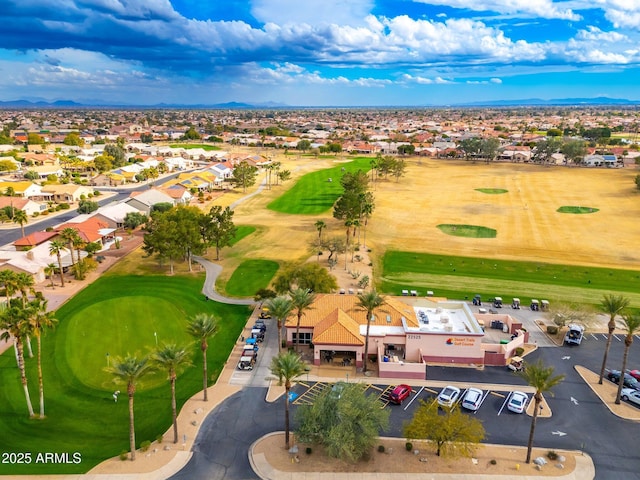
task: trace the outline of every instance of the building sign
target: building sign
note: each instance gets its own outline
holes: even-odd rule
[[[465,337],[449,337],[446,341],[446,345],[452,346],[465,347],[471,347],[475,346],[475,340],[471,338]]]

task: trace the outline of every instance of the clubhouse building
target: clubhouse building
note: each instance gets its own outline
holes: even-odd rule
[[[333,294],[318,294],[315,301],[301,318],[299,329],[300,343],[313,348],[313,361],[315,365],[330,364],[334,366],[361,367],[366,359],[370,369],[378,368],[378,376],[385,378],[404,378],[425,379],[427,365],[505,365],[517,347],[526,342],[528,334],[521,330],[522,325],[506,314],[491,314],[475,315],[466,302],[452,301],[430,297],[385,297],[385,304],[375,310],[370,323],[368,352],[364,352],[367,323],[366,311],[358,306],[357,295]],[[291,315],[285,323],[287,344],[296,344],[297,315]],[[484,330],[483,324],[488,321],[494,326],[499,322],[502,331],[509,340],[489,339]]]

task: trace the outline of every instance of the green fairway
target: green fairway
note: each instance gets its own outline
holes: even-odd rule
[[[562,206],[557,209],[557,212],[561,213],[580,214],[585,214],[598,212],[599,210],[598,208],[578,206]]]
[[[632,306],[640,308],[640,272],[631,270],[582,267],[531,262],[504,261],[478,258],[435,255],[410,252],[388,251],[383,258],[380,290],[386,293],[398,295],[402,289],[417,289],[422,296],[430,289],[437,296],[461,299],[479,293],[487,298],[496,295],[506,297],[513,296],[521,298],[524,304],[531,298],[545,298],[559,301],[599,304],[603,293],[621,293],[630,298]]]
[[[361,170],[368,172],[370,167],[371,158],[355,157],[349,162],[341,163],[334,167],[306,174],[296,182],[295,186],[278,198],[267,205],[268,209],[283,213],[294,214],[303,214],[307,215],[323,213],[330,209],[343,192],[340,182],[341,176],[347,172],[354,172]]]
[[[274,261],[254,259],[255,260],[247,260],[241,263],[235,270],[231,276],[225,287],[225,291],[230,295],[240,297],[253,297],[258,290],[269,287],[268,286],[279,267],[278,263]]]
[[[231,242],[230,246],[234,245],[244,238],[256,231],[256,227],[252,226],[244,225],[240,225],[236,227],[236,234],[234,238]]]
[[[436,227],[444,233],[455,236],[471,238],[495,238],[497,234],[497,230],[490,228],[481,226],[458,224],[441,224]]]
[[[476,191],[487,194],[501,194],[508,193],[508,190],[499,188],[477,188]]]
[[[112,383],[103,370],[107,365],[107,351],[111,362],[116,353],[127,352],[145,354],[155,347],[155,331],[159,342],[186,343],[192,353],[193,365],[180,375],[177,382],[178,407],[202,388],[202,354],[192,338],[183,334],[188,318],[200,312],[213,313],[219,320],[219,333],[209,341],[208,365],[211,382],[217,378],[246,321],[248,313],[247,307],[206,302],[201,293],[204,278],[203,274],[196,276],[159,276],[107,275],[85,288],[56,312],[59,323],[55,330],[46,332],[43,341],[43,371],[45,387],[46,420],[29,419],[12,348],[0,356],[0,429],[0,451],[41,453],[52,452],[72,454],[78,452],[81,458],[80,463],[56,463],[4,464],[1,473],[29,475],[51,473],[61,474],[86,472],[101,461],[128,449],[128,416],[126,386]],[[169,386],[165,373],[157,373],[143,379],[137,386],[135,398],[136,443],[154,439],[169,428],[171,415]],[[28,380],[34,408],[38,412],[36,358],[26,358]],[[122,392],[119,402],[114,402],[112,395],[116,388]]]
[[[195,149],[200,148],[206,151],[217,151],[221,150],[221,147],[211,145],[207,144],[171,144],[169,147],[174,148]]]

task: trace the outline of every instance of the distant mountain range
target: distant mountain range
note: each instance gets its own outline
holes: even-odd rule
[[[98,100],[90,100],[79,102],[68,100],[58,100],[52,102],[40,99],[30,100],[20,99],[9,101],[0,101],[0,108],[84,108],[133,108],[156,109],[264,109],[291,108],[349,108],[349,106],[331,106],[321,107],[295,106],[274,102],[253,103],[241,102],[231,102],[211,104],[194,104],[162,103],[151,105],[141,105],[110,103]],[[574,98],[552,99],[547,100],[536,98],[513,100],[492,100],[461,103],[446,105],[416,105],[417,108],[467,107],[487,107],[550,106],[576,106],[639,105],[640,101],[605,97],[596,97],[592,98]],[[409,108],[409,106],[372,106],[368,108]],[[367,108],[360,106],[355,108]]]

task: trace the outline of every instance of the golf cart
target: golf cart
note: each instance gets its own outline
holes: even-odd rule
[[[252,370],[255,362],[254,356],[242,356],[239,361],[237,367],[240,370]]]
[[[549,301],[547,300],[541,300],[541,302],[540,306],[542,311],[549,311]]]
[[[567,333],[565,334],[564,343],[567,345],[580,345],[584,334],[584,329],[581,325],[573,324],[569,324]]]
[[[512,309],[520,309],[520,299],[518,298],[513,298],[512,303]]]
[[[537,299],[533,299],[532,298],[530,307],[531,311],[539,311],[539,302]]]
[[[524,360],[520,357],[519,356],[515,356],[510,358],[508,363],[507,366],[508,369],[514,372],[518,372],[524,370]]]
[[[502,308],[503,306],[503,301],[501,297],[496,296],[494,299],[493,306],[494,304],[494,308]]]
[[[481,300],[481,296],[478,294],[476,294],[473,299],[473,305],[477,306],[481,306],[482,304]]]

